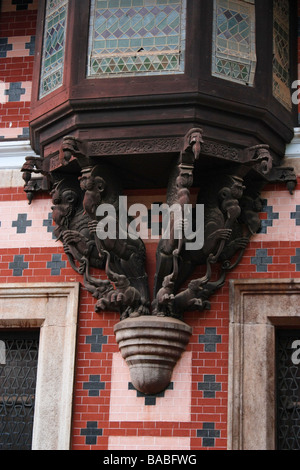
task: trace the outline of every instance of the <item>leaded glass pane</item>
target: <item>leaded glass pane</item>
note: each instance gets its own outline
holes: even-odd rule
[[[277,100],[281,102],[287,109],[291,109],[290,76],[289,72],[290,64],[289,39],[290,30],[289,27],[289,0],[274,0],[273,27],[273,94]]]
[[[185,32],[185,20],[186,0],[91,0],[91,10],[89,40],[88,65],[87,76],[92,77],[102,77],[126,75],[138,75],[179,73],[184,71]]]
[[[46,3],[46,11],[43,48],[40,87],[40,98],[45,96],[62,85],[63,79],[63,73],[65,49],[66,26],[68,6],[68,0],[48,0]]]
[[[3,346],[0,367],[0,450],[31,450],[36,384],[38,355],[39,335],[39,331],[32,331],[28,332],[16,331],[10,332],[2,331],[0,334],[1,345]]]
[[[255,73],[256,65],[255,26],[255,7],[254,0],[250,1],[240,0],[214,0],[214,10],[212,72],[213,76],[248,85],[253,85]]]

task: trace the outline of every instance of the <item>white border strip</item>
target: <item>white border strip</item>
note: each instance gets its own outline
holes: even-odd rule
[[[25,161],[25,156],[38,156],[33,150],[30,144],[30,140],[23,140],[21,141],[4,141],[0,142],[0,169],[21,169]]]
[[[296,158],[300,156],[300,127],[294,129],[294,137],[290,143],[286,147],[286,152],[285,154],[286,158]]]
[[[31,146],[29,140],[23,140],[21,141],[0,141],[0,170],[6,170],[21,169],[25,161],[25,156],[38,156],[34,151]],[[286,145],[286,149],[285,158],[296,158],[300,156],[300,127],[294,128],[294,137],[290,143]]]

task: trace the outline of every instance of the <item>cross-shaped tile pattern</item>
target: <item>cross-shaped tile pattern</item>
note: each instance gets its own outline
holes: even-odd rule
[[[29,56],[34,56],[35,50],[35,36],[31,36],[30,38],[30,42],[25,43],[25,49],[28,49],[29,51]]]
[[[256,251],[256,255],[255,257],[251,257],[251,263],[256,265],[256,268],[257,272],[267,272],[268,270],[268,265],[273,263],[273,256],[268,256],[268,250],[266,249],[257,249]]]
[[[24,262],[24,255],[15,255],[14,258],[13,262],[9,263],[9,269],[13,269],[13,276],[22,276],[23,274],[24,269],[27,269],[28,267],[28,262]]]
[[[22,84],[22,82],[11,82],[9,85],[9,89],[4,91],[4,94],[9,96],[8,101],[11,102],[16,102],[20,101],[20,97],[26,93],[26,89],[21,86]]]
[[[56,275],[60,275],[61,273],[61,269],[66,267],[66,262],[61,260],[61,254],[53,254],[52,256],[52,260],[47,262],[47,268],[51,269],[51,275],[55,276]]]
[[[215,439],[219,437],[220,437],[220,431],[215,429],[215,423],[208,422],[204,422],[202,430],[197,430],[197,437],[201,437],[202,439],[202,446],[205,447],[215,447]]]
[[[170,383],[167,388],[163,391],[159,393],[151,395],[147,395],[137,390],[131,382],[129,382],[128,385],[128,390],[136,390],[136,395],[137,397],[141,397],[145,399],[145,406],[155,406],[156,404],[156,399],[159,397],[164,397],[165,395],[165,390],[174,390],[173,389],[173,382]]]
[[[85,429],[81,429],[81,434],[82,436],[86,436],[85,441],[86,445],[96,445],[98,436],[102,436],[103,434],[103,430],[98,428],[98,424],[97,421],[88,421]]]
[[[21,234],[22,233],[26,233],[27,227],[31,226],[32,225],[32,221],[31,220],[27,220],[27,214],[21,213],[23,214],[18,214],[17,220],[12,222],[12,227],[16,227],[17,229],[17,233]]]
[[[8,38],[0,38],[0,58],[6,58],[7,54],[7,51],[11,51],[13,47],[11,43],[10,45],[8,42]]]
[[[22,129],[22,134],[18,134],[18,138],[27,138],[25,139],[29,138],[29,127],[25,127],[23,128]]]
[[[88,382],[84,382],[83,387],[84,390],[88,390],[88,396],[93,397],[98,397],[100,393],[100,389],[101,390],[105,389],[105,383],[101,381],[101,376],[99,375],[91,375],[89,376],[89,380]]]
[[[296,226],[300,226],[300,205],[297,205],[296,207],[296,211],[291,213],[291,219],[294,219],[295,221]]]
[[[102,352],[102,346],[103,344],[107,344],[107,336],[105,336],[104,337],[102,328],[94,328],[92,329],[92,333],[91,335],[86,337],[86,344],[91,344],[91,352]]]
[[[267,218],[262,220],[261,221],[261,228],[260,233],[262,233],[266,234],[267,232],[267,228],[273,226],[273,220],[279,219],[279,213],[277,213],[273,211],[273,207],[268,205],[268,201],[266,199],[264,200],[263,201],[263,206],[261,212],[267,214]]]
[[[204,347],[205,352],[216,352],[216,345],[220,343],[221,343],[221,335],[217,335],[216,330],[217,332],[216,328],[212,327],[206,327],[205,330],[205,334],[203,335],[199,335],[199,336],[198,340],[201,345],[202,342],[205,346]]]
[[[292,264],[296,264],[296,270],[299,271],[300,271],[300,248],[296,248],[296,255],[291,257],[291,262]]]
[[[215,398],[216,393],[214,392],[222,390],[221,389],[221,384],[216,382],[216,376],[214,375],[206,374],[208,375],[204,375],[204,381],[198,383],[198,389],[199,391],[203,391],[203,397],[206,398]]]
[[[16,11],[28,10],[28,5],[33,4],[33,0],[12,0],[12,5],[16,5]]]
[[[47,227],[47,232],[52,233],[52,238],[55,239],[57,239],[56,238],[53,232],[54,232],[54,228],[55,228],[53,224],[52,213],[48,213],[48,218],[43,220],[43,226]]]

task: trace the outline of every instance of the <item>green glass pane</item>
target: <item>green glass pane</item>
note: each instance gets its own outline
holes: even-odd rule
[[[185,37],[185,20],[186,0],[129,0],[91,0],[91,13],[89,39],[89,62],[88,75],[95,75],[94,70],[91,66],[93,57],[109,54],[114,57],[120,57],[124,58],[124,54],[134,57],[140,57],[141,53],[149,55],[150,62],[145,63],[144,59],[134,66],[128,68],[132,74],[154,70],[148,65],[156,63],[151,56],[159,50],[166,53],[183,54]],[[177,72],[183,72],[184,62],[182,55],[182,61],[176,60]],[[164,64],[158,62],[156,70],[166,69],[170,65],[168,61]],[[108,73],[120,73],[121,69],[118,67]],[[127,60],[128,67],[131,62]]]
[[[64,53],[65,47],[66,23],[68,7],[68,0],[63,0],[59,1],[55,0],[47,0],[46,5],[43,51],[42,56],[41,76],[40,99],[61,85],[63,80]]]

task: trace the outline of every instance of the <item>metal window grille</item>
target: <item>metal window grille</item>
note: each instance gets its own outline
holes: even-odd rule
[[[277,331],[276,344],[276,359],[277,365],[276,369],[277,393],[277,450],[300,450],[300,366],[299,362],[300,354],[300,330],[287,330],[283,329]]]
[[[36,381],[38,356],[39,331],[0,331],[0,339],[2,346],[2,361],[0,364],[0,450],[31,450]]]

